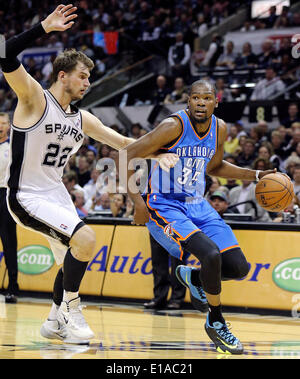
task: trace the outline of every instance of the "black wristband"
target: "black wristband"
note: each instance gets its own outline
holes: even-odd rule
[[[0,67],[1,67],[3,72],[6,73],[10,73],[16,70],[20,67],[21,64],[17,57],[13,57],[11,58],[0,59]]]

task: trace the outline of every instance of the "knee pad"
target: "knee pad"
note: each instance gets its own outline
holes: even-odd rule
[[[241,279],[245,277],[249,273],[250,267],[241,249],[239,248],[235,248],[225,252],[221,254],[222,264],[222,280]]]

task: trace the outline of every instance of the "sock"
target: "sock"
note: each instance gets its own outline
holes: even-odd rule
[[[222,308],[221,304],[217,306],[213,306],[209,304],[209,317],[208,315],[209,324],[212,326],[214,322],[219,321],[217,322],[225,323],[225,320],[222,315]]]
[[[74,299],[78,297],[79,295],[79,293],[77,292],[65,291],[64,289],[63,297],[63,301],[68,302],[69,302]]]
[[[69,248],[64,259],[63,268],[63,287],[64,291],[69,292],[78,293],[81,282],[86,270],[87,266],[89,262],[83,262],[76,259],[71,253]],[[71,298],[74,295],[70,295]]]
[[[52,306],[50,312],[48,316],[48,320],[52,321],[57,319],[57,312],[59,308],[59,306],[54,303],[52,303]]]

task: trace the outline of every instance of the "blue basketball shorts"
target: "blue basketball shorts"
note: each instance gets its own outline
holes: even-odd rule
[[[201,231],[212,240],[213,240],[218,247],[221,253],[239,246],[238,242],[232,230],[224,221],[215,210],[205,199],[200,201],[183,202],[175,199],[168,199],[159,194],[149,194],[144,197],[150,216],[150,220],[146,225],[153,238],[173,256],[182,260],[186,259],[190,254],[184,252],[181,242],[186,241],[195,233]]]

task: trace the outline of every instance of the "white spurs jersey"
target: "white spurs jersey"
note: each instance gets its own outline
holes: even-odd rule
[[[12,125],[11,130],[10,158],[9,167],[6,179],[7,185],[11,192],[38,192],[50,190],[60,186],[64,168],[70,156],[78,151],[84,139],[84,134],[82,130],[82,120],[80,111],[76,107],[72,106],[73,113],[66,113],[51,93],[45,89],[46,108],[40,120],[34,125],[25,129],[22,129]]]

